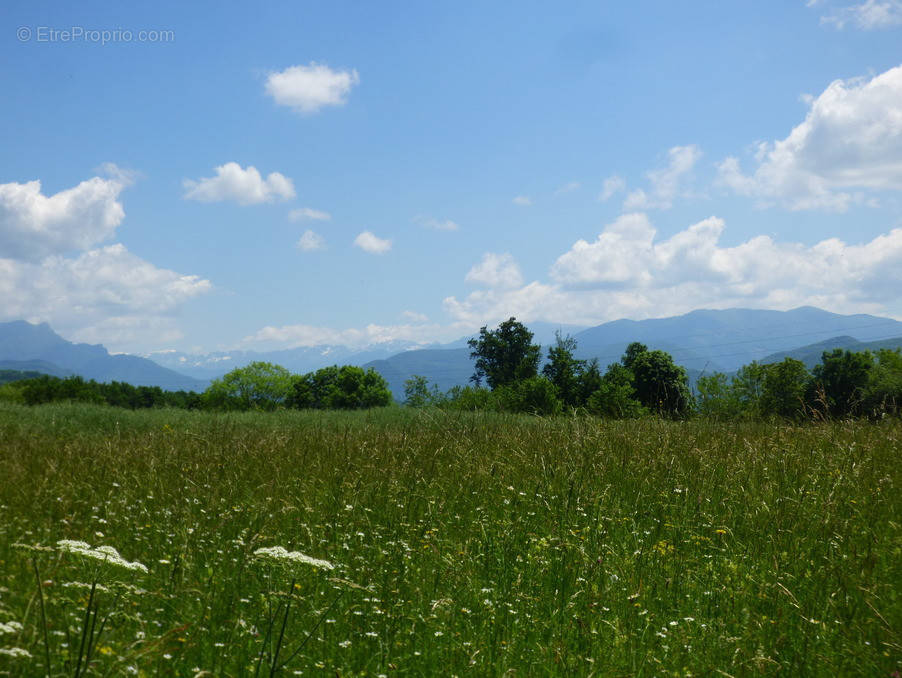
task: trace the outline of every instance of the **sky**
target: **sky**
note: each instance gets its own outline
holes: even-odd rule
[[[590,326],[621,318],[667,317],[700,308],[793,308],[809,304],[840,313],[872,313],[902,320],[902,0],[611,1],[410,3],[390,2],[153,3],[5,1],[0,11],[0,320],[47,322],[65,338],[124,352],[272,349],[329,344],[361,346],[390,341],[445,342],[508,318]]]

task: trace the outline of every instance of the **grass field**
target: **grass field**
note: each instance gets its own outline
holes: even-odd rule
[[[222,415],[181,411],[129,411],[75,404],[26,408],[0,403],[0,675],[278,675],[845,676],[898,676],[902,668],[902,504],[900,493],[902,422],[839,423],[803,426],[527,417],[388,409],[355,413],[303,412]],[[129,569],[55,546],[63,538],[116,547],[123,558],[147,567]],[[275,545],[329,562],[334,568],[253,555]]]

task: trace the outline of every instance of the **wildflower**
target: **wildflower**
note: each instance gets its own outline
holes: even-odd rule
[[[261,559],[269,559],[282,562],[304,564],[310,565],[314,567],[330,570],[334,569],[334,565],[326,560],[316,559],[296,551],[289,552],[284,547],[278,546],[273,547],[266,547],[258,549],[254,552],[254,556]]]
[[[124,559],[113,546],[102,545],[95,548],[83,541],[65,540],[61,540],[57,542],[58,550],[80,556],[99,560],[103,562],[135,571],[148,572],[147,567],[137,561],[131,562]]]
[[[349,640],[344,640],[346,641],[339,642],[338,645],[343,648],[347,648],[351,645],[351,641]]]
[[[15,621],[11,621],[6,623],[0,623],[0,634],[11,633],[16,633],[22,630],[22,624]]]
[[[30,658],[32,657],[31,653],[24,649],[16,647],[10,648],[0,648],[0,655],[4,655],[13,658]]]

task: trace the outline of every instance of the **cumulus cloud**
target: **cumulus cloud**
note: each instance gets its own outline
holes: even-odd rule
[[[322,221],[327,221],[332,219],[330,213],[306,207],[291,210],[288,216],[291,221],[303,221],[307,220]]]
[[[672,147],[668,152],[668,163],[666,167],[650,171],[646,175],[650,183],[650,187],[648,192],[643,189],[637,189],[629,193],[624,202],[623,210],[670,209],[675,199],[685,193],[685,185],[691,178],[693,169],[701,156],[701,150],[694,145]]]
[[[0,184],[0,256],[29,261],[38,261],[46,256],[84,250],[112,237],[126,214],[118,198],[120,193],[129,183],[129,177],[110,164],[111,178],[94,177],[73,187],[48,196],[43,195],[40,181]]]
[[[353,244],[359,248],[371,254],[383,254],[389,251],[392,247],[392,243],[390,239],[383,239],[378,237],[369,231],[362,231],[355,239]]]
[[[298,249],[307,252],[325,249],[325,241],[323,237],[317,233],[309,229],[302,234],[296,245]]]
[[[72,340],[104,344],[109,348],[134,348],[136,344],[152,345],[157,342],[171,341],[181,336],[175,321],[175,312],[183,303],[212,289],[211,282],[194,275],[185,275],[157,267],[132,254],[121,243],[88,251],[75,258],[51,256],[38,263],[0,257],[0,297],[5,301],[0,307],[0,315],[4,320],[25,319],[35,322],[49,322],[53,328]]]
[[[821,17],[822,23],[831,25],[840,30],[849,25],[865,30],[871,30],[889,28],[902,25],[902,0],[867,0],[862,3],[841,8],[827,15]]]
[[[447,219],[443,220],[421,215],[417,215],[413,220],[416,224],[428,229],[440,231],[455,231],[459,230],[459,226],[456,222]]]
[[[606,227],[594,241],[579,240],[555,261],[550,270],[551,283],[534,281],[524,285],[479,290],[460,300],[453,296],[444,300],[445,309],[456,321],[476,326],[514,315],[525,320],[594,324],[623,317],[640,318],[675,315],[699,308],[724,308],[735,307],[788,309],[808,304],[843,313],[867,312],[901,315],[902,307],[897,291],[902,287],[902,229],[895,229],[864,244],[850,244],[834,237],[811,246],[790,242],[778,242],[766,236],[758,236],[732,247],[721,246],[720,240],[726,224],[714,216],[692,225],[666,239],[658,239],[656,230],[645,214],[627,214]]]
[[[519,206],[528,206],[532,205],[532,200],[528,196],[520,195],[513,198],[512,202]]]
[[[249,166],[244,170],[237,162],[229,162],[215,168],[216,176],[192,180],[187,179],[182,183],[185,190],[185,199],[207,202],[234,201],[242,205],[256,204],[291,199],[296,195],[292,180],[277,172],[272,172],[264,179],[254,166]]]
[[[598,199],[603,202],[608,200],[619,192],[625,190],[626,186],[626,182],[618,175],[612,175],[604,180],[601,193],[599,194]]]
[[[778,204],[793,210],[820,209],[843,212],[853,203],[868,203],[874,200],[871,191],[902,190],[902,65],[869,79],[835,80],[819,96],[810,100],[810,109],[804,121],[794,128],[786,139],[760,145],[756,157],[757,168],[750,174],[744,174],[737,157],[728,157],[719,164],[719,183],[736,193],[757,198],[762,206]]]
[[[465,278],[467,282],[479,284],[494,288],[511,288],[521,286],[523,279],[519,267],[511,254],[507,253],[500,254],[490,253],[485,253],[481,261],[470,269]]]
[[[284,70],[270,73],[265,84],[266,93],[272,97],[277,104],[286,106],[301,114],[312,114],[327,106],[339,106],[344,105],[351,90],[360,80],[356,70],[334,70],[323,64],[312,62],[307,66],[301,65],[292,66]]]

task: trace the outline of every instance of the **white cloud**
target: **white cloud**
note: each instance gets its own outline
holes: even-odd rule
[[[626,182],[618,175],[612,175],[604,180],[601,193],[599,194],[598,199],[603,202],[609,199],[619,192],[625,190],[626,186]]]
[[[291,221],[302,221],[306,220],[325,221],[331,220],[331,216],[329,213],[307,207],[304,207],[291,210],[288,216]]]
[[[832,25],[841,30],[847,25],[851,24],[863,30],[871,30],[889,28],[902,25],[902,0],[867,0],[862,3],[845,7],[821,18],[822,23]]]
[[[719,244],[725,225],[715,216],[692,225],[668,239],[660,240],[648,218],[642,214],[628,214],[606,227],[593,242],[579,241],[553,263],[550,283],[535,281],[525,285],[476,291],[461,300],[450,296],[443,304],[455,322],[476,326],[516,315],[519,319],[582,324],[593,324],[624,317],[637,319],[681,314],[697,308],[724,308],[737,307],[787,309],[810,304],[841,313],[880,313],[899,316],[902,311],[898,290],[902,288],[902,229],[895,229],[864,244],[852,245],[833,237],[809,247],[799,243],[775,241],[760,235],[731,248]]]
[[[0,256],[30,261],[37,261],[49,255],[84,250],[112,237],[126,214],[118,198],[120,193],[129,183],[128,176],[112,165],[108,165],[112,178],[95,177],[50,196],[42,194],[40,181],[0,184]]]
[[[420,344],[430,343],[439,339],[449,339],[459,336],[460,330],[454,326],[442,326],[435,324],[418,324],[413,325],[409,324],[387,326],[371,324],[363,328],[338,329],[327,327],[299,324],[276,327],[267,325],[255,333],[244,338],[241,342],[242,346],[279,345],[287,348],[306,347],[326,345],[339,345],[360,348],[372,345],[400,341],[405,341]]]
[[[104,344],[112,350],[118,347],[134,349],[137,343],[150,347],[157,342],[173,341],[181,336],[175,321],[176,310],[185,302],[212,289],[211,283],[197,276],[180,274],[170,270],[158,268],[132,254],[120,243],[88,251],[73,259],[56,256],[48,257],[39,263],[0,259],[0,297],[5,301],[0,307],[0,317],[7,320],[24,319],[34,322],[49,322],[54,329],[73,340]]]
[[[300,250],[307,252],[325,249],[325,241],[323,237],[315,232],[308,229],[302,235],[299,239],[296,245]]]
[[[296,197],[292,180],[277,172],[272,172],[264,179],[254,166],[249,166],[244,170],[237,162],[229,162],[215,168],[216,176],[193,180],[184,180],[183,185],[186,191],[184,198],[204,202],[215,202],[231,200],[243,205],[271,202],[277,199],[286,200]]]
[[[336,106],[345,105],[350,90],[361,81],[356,70],[334,70],[323,64],[312,62],[306,66],[298,65],[287,68],[283,71],[270,73],[266,82],[266,93],[272,97],[277,104],[287,106],[302,114],[312,114],[327,106]]]
[[[499,254],[485,253],[481,261],[470,269],[465,278],[467,282],[485,285],[491,288],[512,288],[520,286],[523,280],[519,267],[511,254],[507,253]]]
[[[527,196],[520,195],[515,197],[512,201],[515,204],[521,206],[528,206],[532,205],[532,200]]]
[[[387,252],[391,249],[392,243],[391,239],[383,239],[376,236],[369,231],[362,231],[355,239],[353,244],[366,252],[373,254],[383,254]]]
[[[442,231],[455,231],[459,230],[459,226],[456,222],[449,220],[442,220],[426,216],[418,215],[412,220],[420,226],[433,230]]]
[[[842,212],[854,203],[873,203],[871,191],[902,190],[902,65],[869,79],[836,80],[822,94],[812,99],[807,117],[785,139],[760,145],[757,155],[757,167],[751,175],[744,174],[736,157],[729,157],[719,164],[719,183],[737,193],[757,198],[762,206],[778,204],[793,210],[822,209]]]
[[[566,184],[555,190],[554,195],[557,196],[575,191],[581,187],[581,183],[574,181]]]
[[[672,147],[668,152],[668,163],[666,167],[650,171],[646,175],[650,183],[650,193],[640,188],[629,193],[624,202],[623,209],[627,211],[650,209],[667,209],[671,208],[676,198],[685,195],[684,184],[691,178],[692,170],[701,156],[701,150],[694,145]]]

